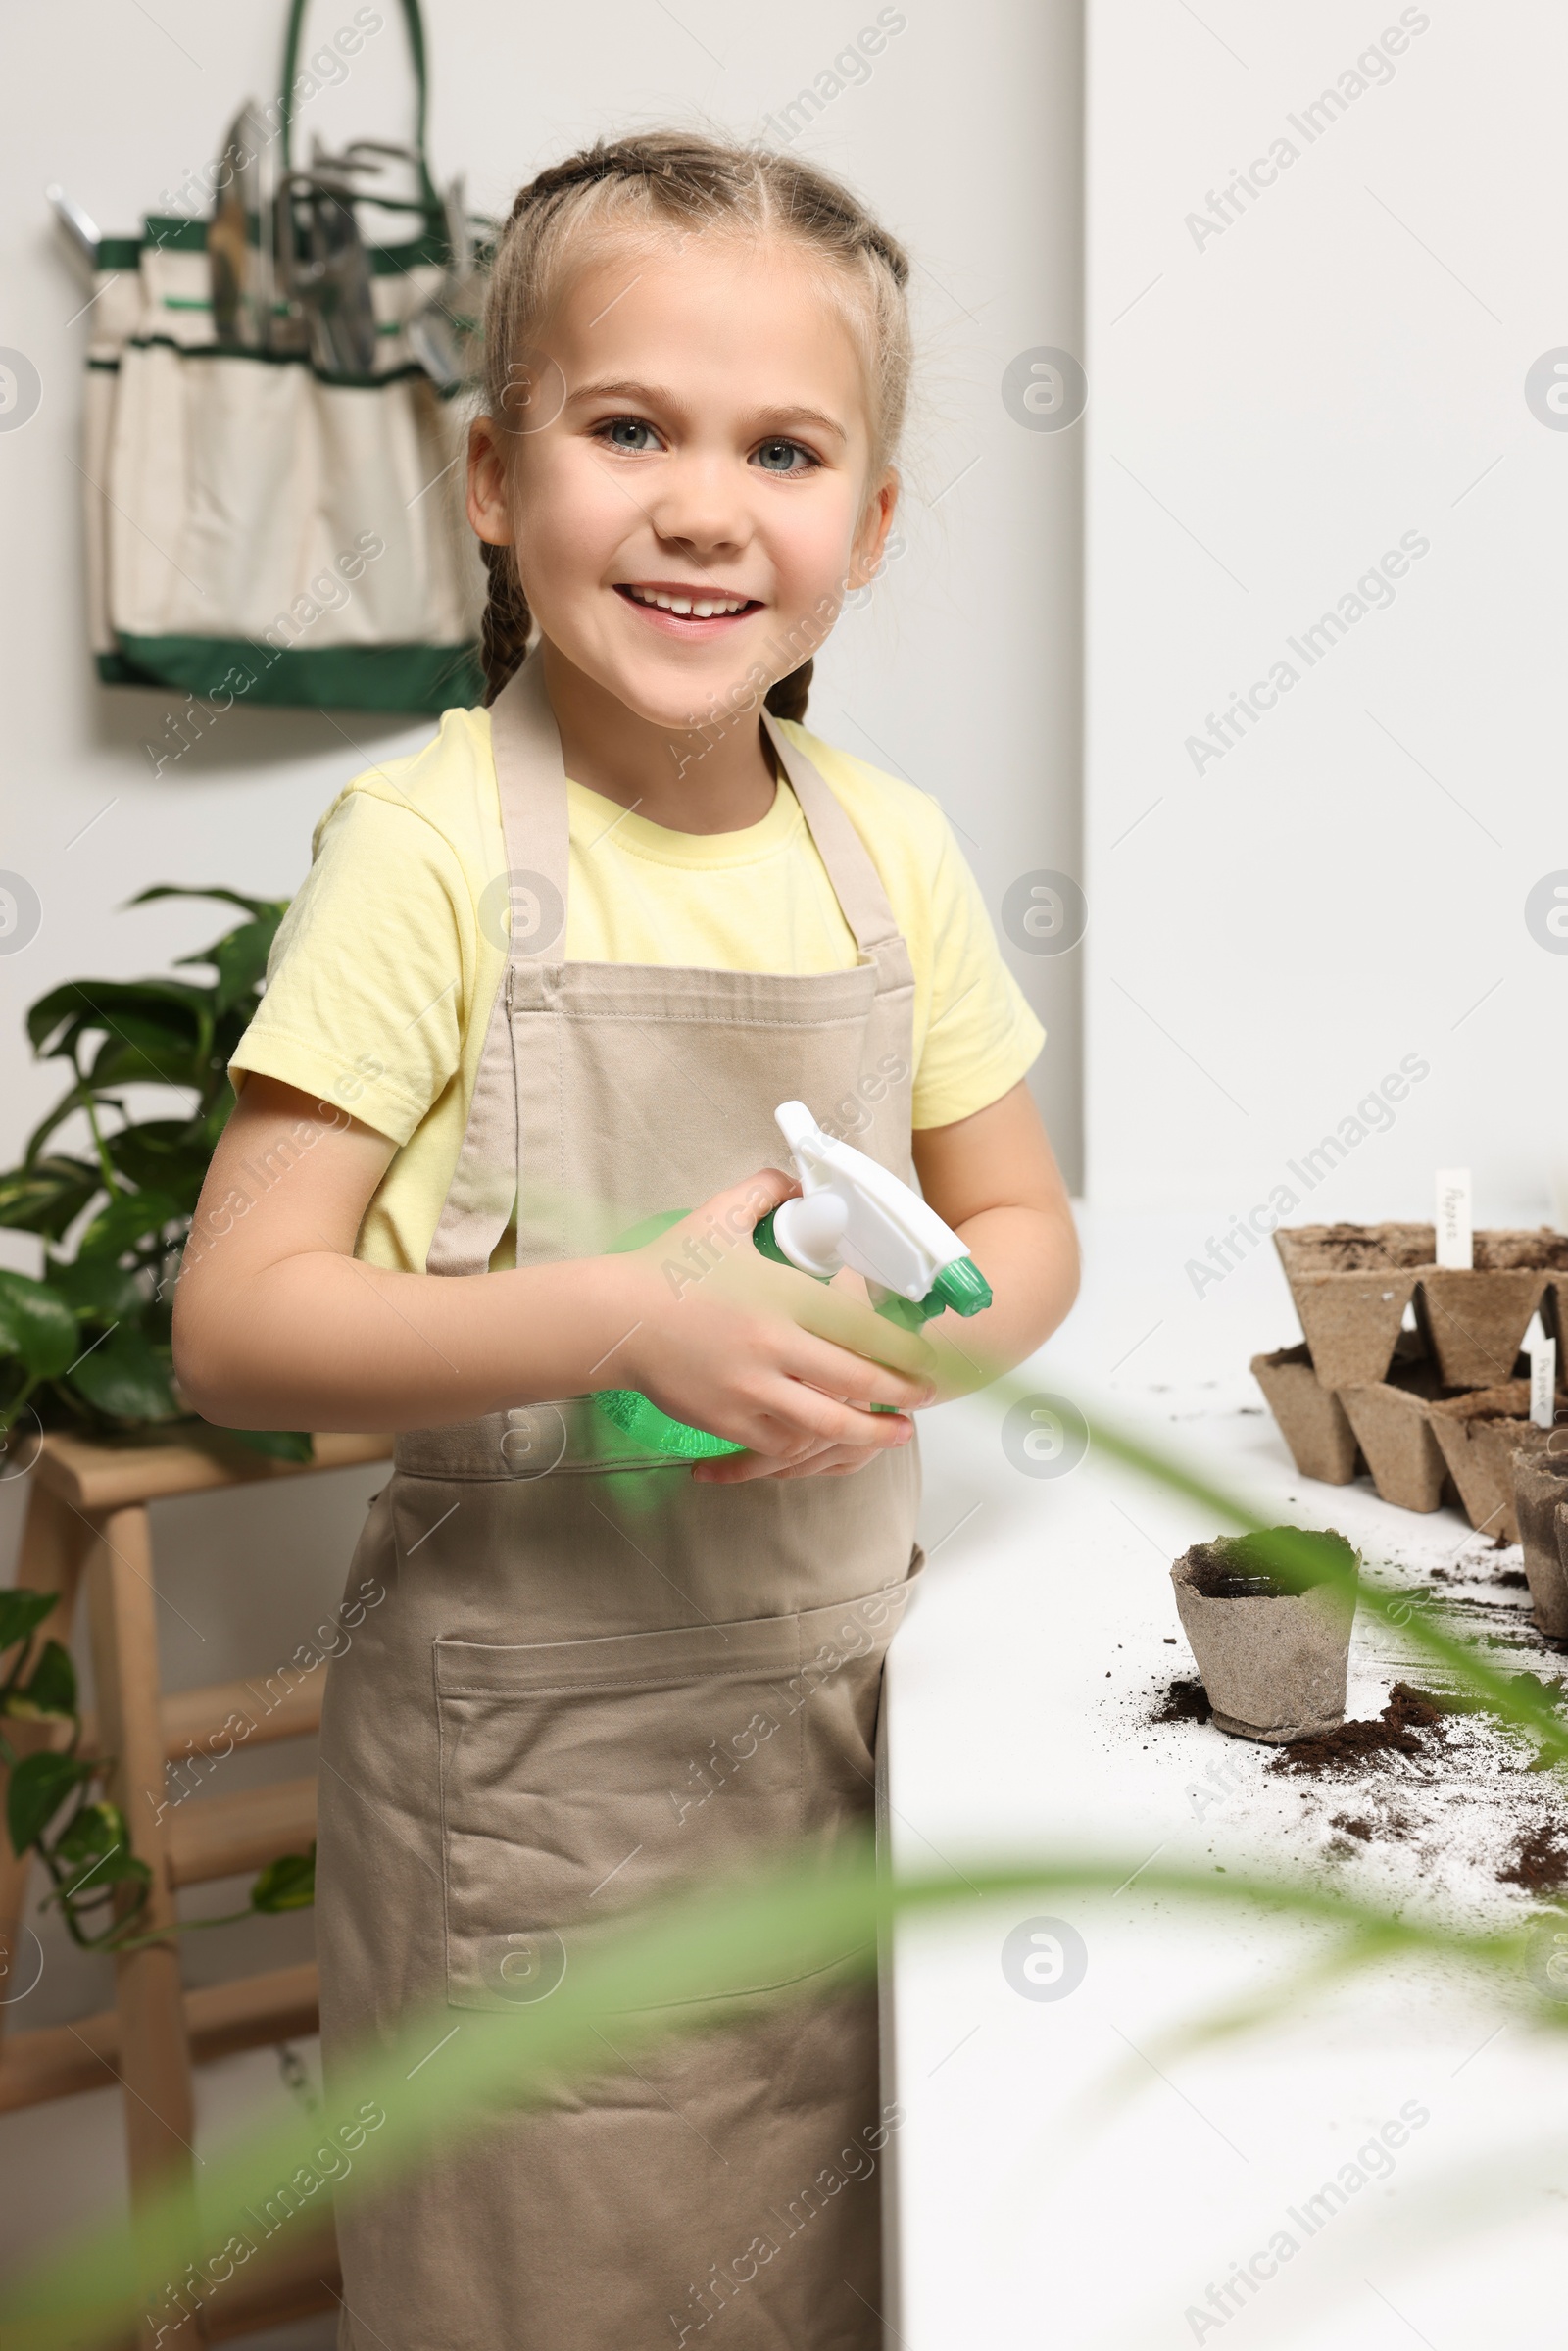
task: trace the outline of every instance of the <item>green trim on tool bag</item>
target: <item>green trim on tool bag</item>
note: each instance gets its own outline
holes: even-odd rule
[[[206,255],[208,220],[181,216],[148,216],[142,237],[106,239],[99,244],[99,269],[135,268],[146,249]],[[428,228],[417,237],[392,245],[366,244],[367,259],[372,276],[397,276],[418,268],[446,266],[450,251],[444,229]],[[384,209],[403,211],[418,209],[376,197],[368,192],[355,200],[359,203],[381,203]],[[111,262],[104,257],[112,252],[116,258]]]
[[[122,655],[116,652],[98,652],[94,657],[96,674],[100,683],[108,685],[146,684],[155,682],[143,677],[129,666]]]
[[[385,645],[278,650],[250,640],[184,635],[141,636],[119,633],[117,653],[98,656],[98,673],[103,682],[176,688],[207,699],[227,695],[223,710],[235,703],[440,715],[447,709],[474,707],[482,698],[484,681],[476,645]]]
[[[174,350],[183,360],[212,360],[248,363],[268,367],[304,367],[321,383],[338,388],[370,390],[408,379],[429,380],[420,365],[411,360],[369,374],[325,371],[316,367],[308,352],[284,352],[213,342],[188,344],[167,334],[128,336],[125,348],[144,350],[159,347]],[[447,389],[431,386],[434,397],[443,402],[460,396],[467,387],[460,384]]]

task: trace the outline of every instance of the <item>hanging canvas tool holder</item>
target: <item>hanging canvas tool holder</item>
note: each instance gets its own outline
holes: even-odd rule
[[[402,0],[417,96],[415,137],[408,149],[368,140],[297,162],[294,114],[315,85],[299,65],[307,0],[291,0],[279,98],[240,109],[215,170],[211,217],[149,216],[140,238],[104,238],[59,191],[51,191],[62,219],[93,268],[84,454],[91,643],[103,681],[177,688],[221,712],[241,702],[432,713],[480,699],[476,643],[484,575],[462,511],[464,434],[482,293],[461,181],[438,193],[426,161],[426,53],[418,0]],[[333,38],[350,56],[382,25],[378,12],[364,8]],[[399,215],[418,225],[403,242],[375,242],[367,226]]]

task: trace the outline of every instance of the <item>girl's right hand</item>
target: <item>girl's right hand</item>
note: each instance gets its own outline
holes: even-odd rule
[[[671,1417],[732,1441],[781,1467],[839,1446],[871,1453],[906,1444],[914,1432],[906,1414],[935,1396],[933,1350],[922,1339],[875,1314],[865,1302],[763,1256],[752,1241],[756,1222],[800,1190],[796,1182],[776,1169],[767,1169],[721,1193],[638,1250],[601,1263],[625,1273],[624,1299],[631,1328],[595,1369],[593,1385],[635,1387]],[[872,1404],[894,1406],[892,1413],[871,1411]]]

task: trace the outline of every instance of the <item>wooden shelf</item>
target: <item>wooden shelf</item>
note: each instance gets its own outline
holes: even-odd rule
[[[175,1888],[256,1871],[282,1855],[307,1849],[316,1837],[317,1782],[314,1776],[219,1796],[195,1797],[170,1809],[164,1819],[170,1884]]]
[[[115,1954],[116,2007],[69,2024],[18,2032],[19,2016],[0,2005],[0,2113],[112,2085],[122,2092],[132,2203],[180,2180],[194,2189],[191,2145],[197,2131],[192,2064],[313,2033],[318,2029],[317,1969],[305,1964],[196,1991],[182,1987],[175,1889],[254,1872],[315,1840],[315,1778],[234,1792],[209,1793],[206,1766],[238,1747],[308,1736],[318,1728],[325,1664],[304,1675],[292,1667],[164,1696],[161,1690],[151,1501],[389,1461],[393,1440],[380,1436],[319,1436],[309,1464],[272,1460],[196,1422],[123,1442],[54,1431],[43,1440],[32,1479],[15,1584],[53,1600],[41,1632],[69,1645],[80,1589],[88,1597],[98,1719],[83,1724],[83,1751],[104,1761],[104,1793],[125,1812],[132,1849],[149,1871],[142,1924],[154,1936]],[[169,2337],[172,2351],[229,2339],[337,2306],[339,2276],[328,2215],[323,2226],[301,2233],[237,2275]],[[31,1856],[15,1857],[0,1836],[0,1949],[14,1947],[22,1923]],[[20,1751],[62,1744],[66,1725],[17,1722],[12,1727]],[[151,2325],[139,2325],[133,2341],[148,2351]]]
[[[319,1727],[325,1660],[307,1672],[291,1666],[238,1681],[207,1686],[164,1695],[160,1708],[165,1759],[196,1770],[205,1758],[220,1760],[228,1750],[220,1743],[226,1739],[235,1750],[317,1733]],[[79,1751],[92,1756],[102,1752],[95,1715],[83,1716]],[[287,1673],[288,1686],[272,1689]],[[53,1743],[64,1744],[63,1728]]]
[[[389,1459],[394,1442],[390,1436],[322,1434],[315,1438],[315,1458],[309,1463],[284,1462],[256,1453],[215,1431],[196,1436],[183,1426],[177,1436],[121,1445],[53,1430],[44,1437],[36,1468],[36,1476],[74,1509],[94,1514],[170,1496],[310,1474]]]
[[[284,2040],[311,2036],[318,2031],[318,1971],[312,1962],[184,1993],[184,2018],[194,2059],[205,2061]],[[119,2079],[121,2029],[118,2012],[110,2009],[67,2025],[9,2034],[0,2048],[0,2113],[110,2085]]]

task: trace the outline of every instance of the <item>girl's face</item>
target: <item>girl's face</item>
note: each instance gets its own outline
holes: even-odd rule
[[[857,344],[803,255],[785,240],[760,246],[723,234],[626,247],[576,275],[539,336],[542,348],[514,368],[520,389],[511,416],[475,423],[469,455],[469,516],[482,539],[514,546],[526,600],[545,636],[567,660],[647,721],[681,733],[720,712],[759,707],[762,692],[821,646],[846,592],[872,576],[892,515],[897,487],[890,469],[874,479],[865,389]]]

